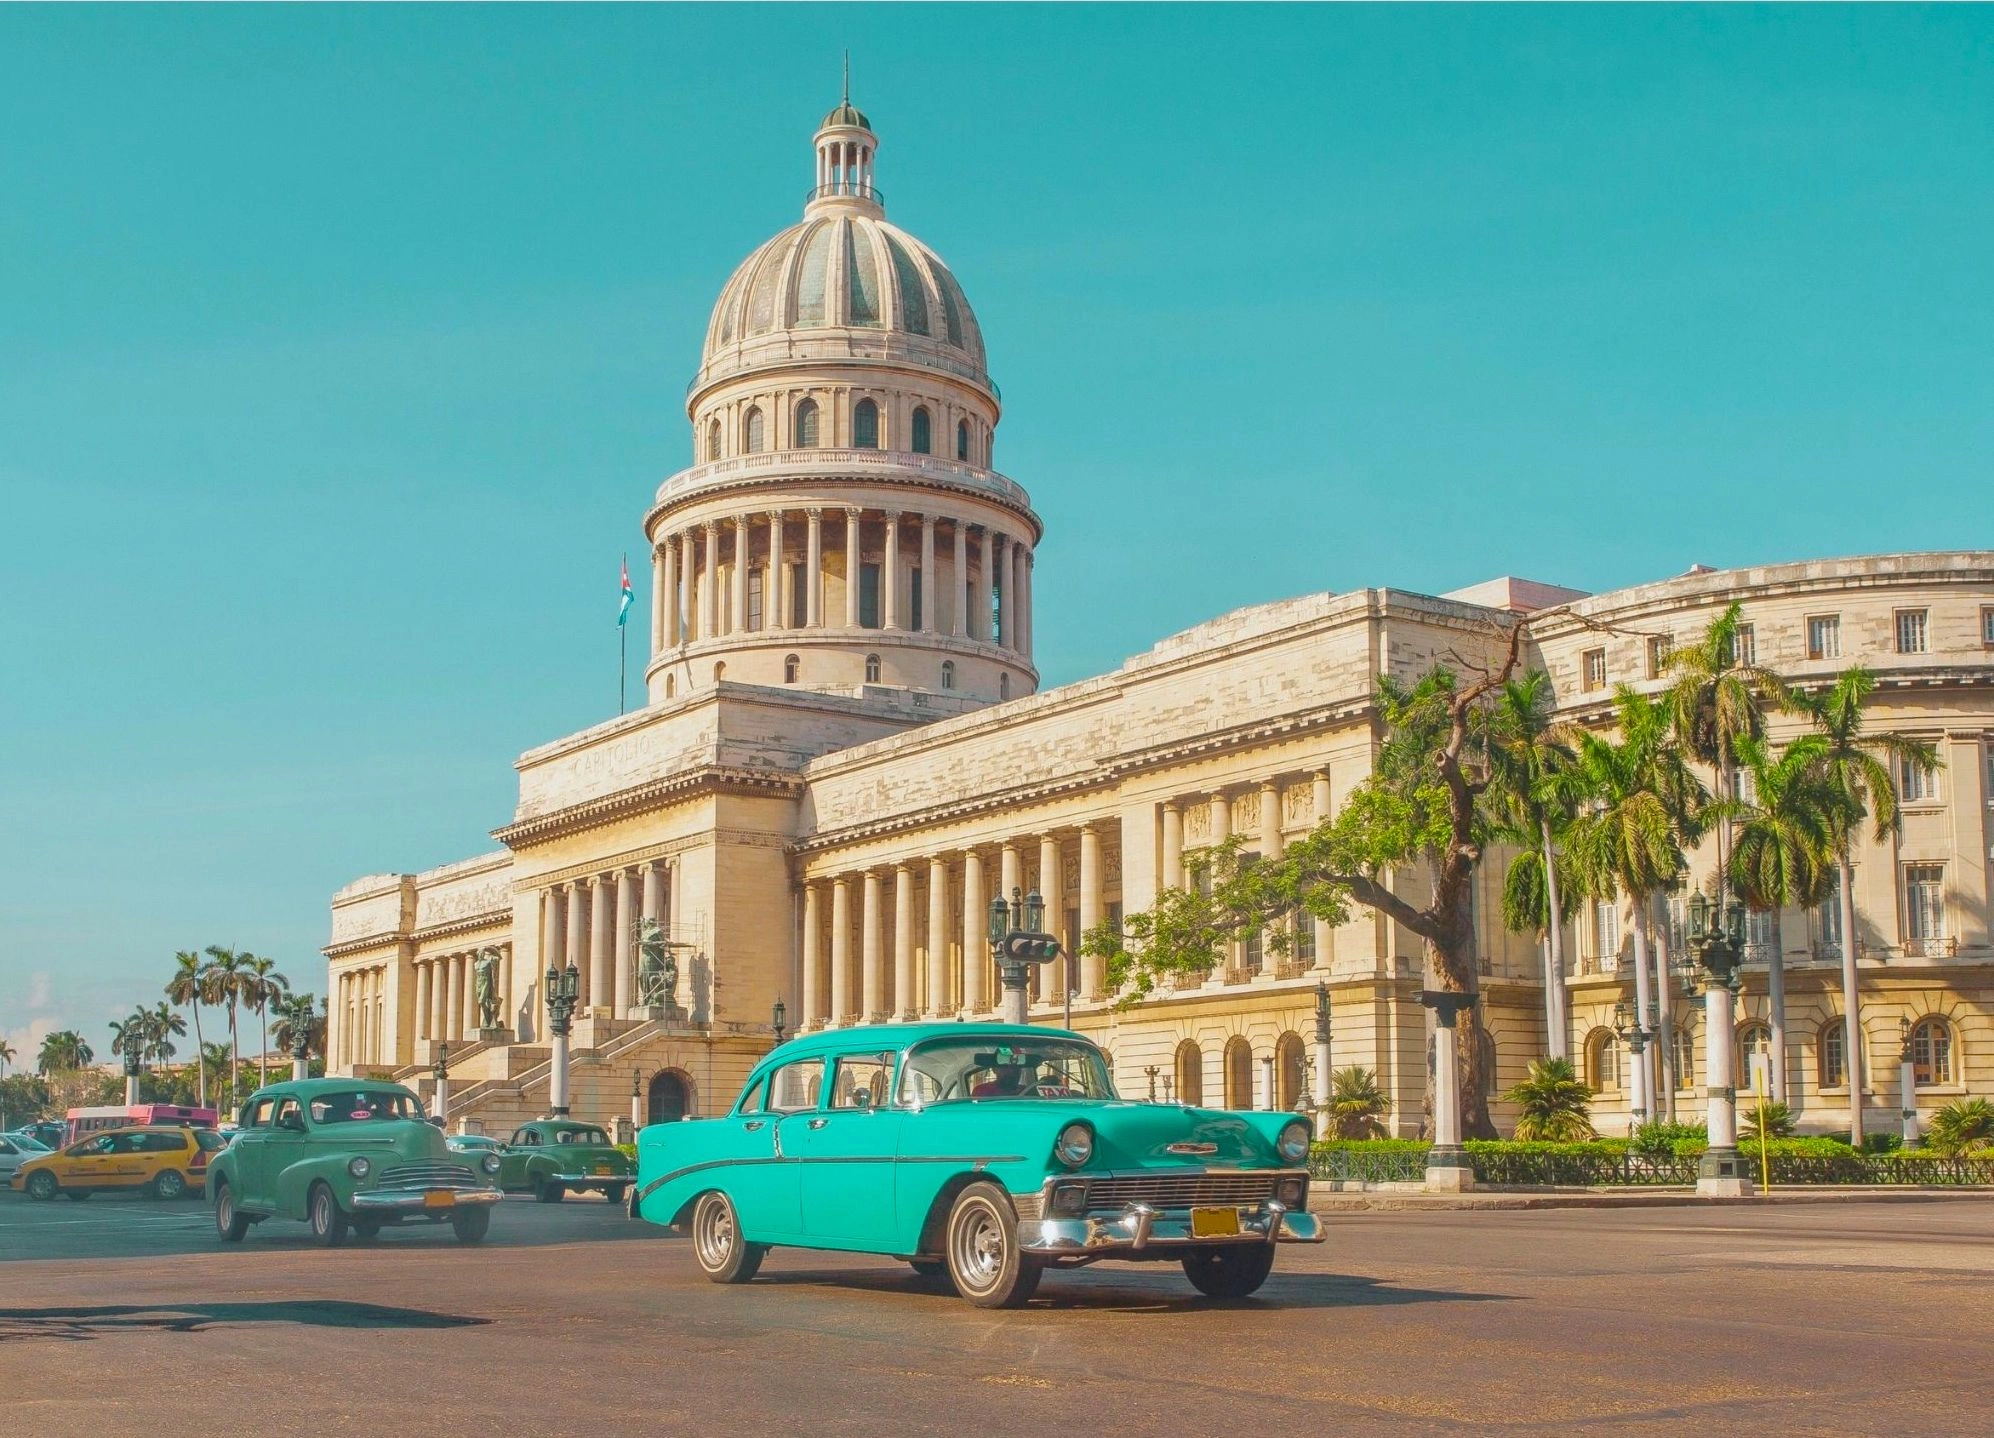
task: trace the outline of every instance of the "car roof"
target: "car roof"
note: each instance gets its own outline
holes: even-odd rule
[[[764,1057],[763,1064],[815,1056],[859,1052],[869,1049],[898,1051],[927,1040],[943,1038],[972,1041],[989,1038],[1054,1038],[1092,1042],[1076,1032],[1049,1026],[983,1022],[931,1022],[927,1023],[871,1025],[819,1030],[790,1040]]]
[[[246,1102],[260,1097],[289,1095],[305,1098],[328,1092],[348,1092],[357,1087],[391,1089],[410,1092],[405,1085],[390,1079],[372,1079],[352,1077],[328,1077],[303,1080],[289,1080],[268,1085],[254,1092]]]

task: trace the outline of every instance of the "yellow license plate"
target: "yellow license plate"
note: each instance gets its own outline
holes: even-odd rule
[[[424,1207],[429,1208],[453,1208],[457,1200],[454,1192],[446,1190],[432,1190],[424,1192]]]
[[[613,1169],[607,1165],[597,1165],[594,1169],[595,1175],[610,1175]]]
[[[1236,1236],[1240,1233],[1239,1217],[1236,1209],[1229,1207],[1194,1207],[1191,1211],[1191,1231],[1193,1237],[1202,1238]]]

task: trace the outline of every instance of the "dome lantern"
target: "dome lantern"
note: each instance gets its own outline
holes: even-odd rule
[[[810,194],[810,211],[817,211],[819,207],[856,210],[876,215],[883,213],[882,198],[874,186],[874,156],[879,142],[866,116],[851,104],[849,94],[849,65],[847,61],[843,94],[839,104],[825,117],[814,138],[816,153],[816,182]]]

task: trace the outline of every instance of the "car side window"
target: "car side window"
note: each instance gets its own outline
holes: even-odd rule
[[[790,1063],[775,1071],[770,1080],[768,1108],[776,1112],[795,1112],[817,1108],[825,1061],[819,1057]]]
[[[767,1111],[765,1101],[768,1090],[768,1085],[763,1077],[757,1076],[747,1088],[737,1106],[738,1112],[742,1114],[759,1114]]]
[[[302,1112],[298,1100],[294,1097],[286,1096],[278,1103],[272,1119],[273,1124],[281,1125],[287,1120],[302,1120]]]
[[[243,1114],[240,1127],[246,1129],[267,1127],[270,1121],[273,1100],[267,1097],[254,1101]]]
[[[839,1057],[837,1063],[830,1107],[843,1110],[866,1109],[890,1103],[888,1092],[894,1056],[891,1052]]]

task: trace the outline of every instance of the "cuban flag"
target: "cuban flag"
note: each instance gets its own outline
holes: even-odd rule
[[[622,561],[621,574],[620,601],[617,622],[619,627],[625,626],[633,601],[633,593],[628,571],[627,557]]]

